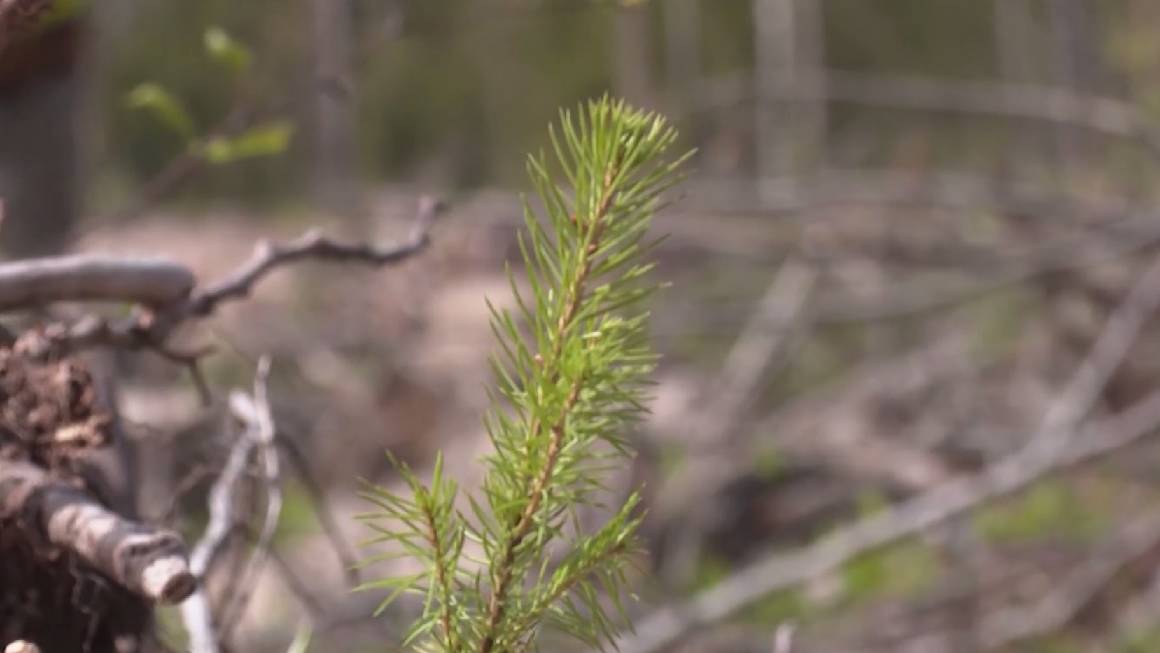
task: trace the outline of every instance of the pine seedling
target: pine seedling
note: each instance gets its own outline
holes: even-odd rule
[[[491,308],[491,323],[500,347],[492,362],[496,382],[485,424],[495,452],[485,458],[486,472],[480,492],[464,498],[465,509],[458,508],[456,483],[445,476],[442,458],[437,458],[431,481],[425,485],[405,465],[397,465],[411,493],[404,497],[377,486],[366,494],[376,509],[364,517],[376,533],[374,542],[394,545],[388,556],[403,555],[419,562],[413,574],[373,581],[364,587],[389,591],[380,610],[404,593],[422,596],[422,615],[408,631],[404,644],[413,650],[443,653],[519,653],[535,650],[544,632],[560,631],[598,649],[606,648],[625,619],[622,600],[635,551],[639,496],[632,493],[594,533],[581,528],[581,509],[602,506],[612,497],[604,485],[610,470],[625,463],[631,454],[624,436],[642,416],[656,356],[648,346],[646,301],[656,286],[646,280],[650,269],[648,227],[664,192],[678,181],[684,157],[668,158],[677,135],[661,118],[604,98],[562,116],[558,128],[550,129],[551,156],[530,157],[527,168],[540,202],[524,201],[525,225],[519,239],[527,285],[522,291],[511,268],[507,270],[516,302],[514,311]]]

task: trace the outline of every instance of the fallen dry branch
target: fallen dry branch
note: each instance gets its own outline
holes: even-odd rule
[[[259,576],[268,559],[283,506],[282,480],[279,453],[275,440],[277,432],[268,395],[268,379],[270,368],[270,358],[264,356],[259,360],[257,374],[252,396],[238,390],[232,394],[230,403],[233,414],[246,425],[246,436],[253,441],[261,471],[260,478],[265,500],[265,507],[261,527],[248,559],[233,584],[237,589],[230,593],[231,599],[225,607],[221,621],[221,634],[223,639],[228,639],[244,614]]]
[[[698,627],[723,619],[768,594],[788,588],[831,571],[859,555],[894,542],[951,519],[978,506],[1016,492],[1044,476],[1116,450],[1151,432],[1160,421],[1160,391],[1118,416],[1082,430],[1078,427],[1091,413],[1102,390],[1138,338],[1141,329],[1160,305],[1160,258],[1140,276],[1107,322],[1086,358],[1050,406],[1036,431],[1020,451],[988,467],[977,475],[948,481],[892,510],[857,522],[809,549],[793,554],[772,556],[749,567],[686,605],[660,612],[640,626],[639,635],[621,649],[634,653],[653,653]]]
[[[354,588],[361,583],[359,558],[351,544],[344,535],[338,519],[327,504],[324,489],[316,477],[306,456],[301,447],[291,438],[283,434],[278,434],[277,443],[286,456],[304,490],[321,527],[322,533],[328,540],[350,588]]]
[[[905,318],[954,307],[992,292],[1025,283],[1055,273],[1079,269],[1118,260],[1160,244],[1160,224],[1154,214],[1120,221],[1112,228],[1111,236],[1101,243],[1087,235],[1050,244],[1019,261],[1003,265],[969,280],[932,283],[928,281],[894,284],[889,295],[868,298],[836,295],[830,300],[818,303],[810,318],[815,324],[851,324]]]
[[[136,303],[148,306],[166,306],[185,299],[194,287],[194,275],[184,266],[164,260],[132,260],[84,255],[13,261],[0,264],[0,310],[25,309],[60,301],[115,301]]]
[[[249,261],[224,279],[196,292],[183,309],[193,316],[209,315],[222,302],[246,297],[257,282],[275,269],[298,261],[309,260],[362,264],[379,267],[398,263],[423,250],[429,244],[429,232],[441,205],[432,197],[422,197],[415,223],[407,241],[397,245],[383,246],[365,243],[341,243],[328,238],[316,231],[309,232],[293,242],[283,245],[276,245],[269,242],[260,243]]]
[[[67,482],[51,477],[43,469],[28,463],[5,461],[0,463],[0,523],[21,523],[45,545],[44,554],[51,557],[53,549],[70,553],[123,587],[155,603],[172,604],[182,601],[193,592],[196,582],[189,569],[183,541],[176,533],[127,520],[106,508],[88,493]]]
[[[804,308],[817,283],[818,272],[792,255],[784,261],[726,357],[719,372],[703,390],[703,407],[689,422],[681,440],[708,446],[721,445],[730,440],[758,385],[795,330],[799,329]]]
[[[1055,582],[1047,595],[1027,607],[1006,609],[987,616],[979,626],[979,651],[997,651],[1060,631],[1074,621],[1124,570],[1144,557],[1154,553],[1160,545],[1160,513],[1151,513],[1135,520],[1096,547],[1089,559]]]
[[[856,557],[920,533],[975,508],[1019,491],[1042,478],[1112,454],[1153,433],[1160,422],[1160,391],[1156,391],[1117,416],[1095,422],[1077,432],[1056,434],[1052,439],[1066,444],[1058,448],[1029,446],[971,476],[953,480],[896,507],[855,522],[810,547],[790,553],[776,552],[744,567],[713,588],[685,602],[662,609],[638,623],[635,634],[623,636],[617,643],[621,653],[656,653],[669,647],[696,631],[722,621],[771,594],[792,588],[834,571]]]
[[[1144,327],[1160,308],[1160,258],[1156,258],[1133,284],[1126,297],[1108,319],[1088,354],[1065,387],[1053,400],[1042,420],[1038,432],[1033,438],[1033,444],[1048,444],[1054,433],[1069,431],[1094,409],[1116,370],[1120,367],[1138,341]]]
[[[767,88],[758,88],[749,75],[729,76],[702,81],[696,97],[701,98],[700,111],[762,100],[801,102],[831,101],[892,108],[960,114],[987,115],[1046,122],[1081,127],[1095,132],[1133,140],[1153,154],[1160,154],[1160,135],[1133,104],[1114,98],[1084,95],[1067,88],[987,81],[947,80],[919,77],[862,74],[827,69],[811,76],[800,75]]]
[[[665,488],[658,496],[659,505],[654,509],[663,525],[662,529],[673,533],[675,541],[670,545],[677,553],[670,556],[663,575],[672,579],[688,572],[692,565],[685,564],[700,548],[708,516],[705,510],[690,510],[689,494],[701,492],[706,480],[718,476],[723,466],[720,459],[734,448],[739,423],[753,400],[753,396],[770,368],[785,349],[789,340],[803,326],[799,319],[816,285],[818,272],[791,255],[779,268],[758,305],[728,353],[718,374],[700,390],[699,408],[676,434],[677,441],[689,443],[701,451],[690,459],[689,464],[665,483]],[[683,523],[679,529],[670,526],[679,520]]]
[[[264,455],[269,473],[270,456],[275,457],[273,478],[268,480],[267,489],[269,493],[267,518],[264,523],[261,541],[255,547],[256,554],[267,548],[280,512],[280,487],[277,476],[277,453],[273,443],[274,427],[266,394],[269,370],[269,358],[261,358],[256,376],[254,399],[240,391],[235,391],[230,399],[232,417],[245,427],[234,444],[226,464],[210,491],[209,498],[210,519],[202,538],[195,544],[191,557],[191,569],[203,579],[229,535],[239,521],[234,514],[235,495],[240,485],[253,452],[257,450]],[[190,648],[193,653],[217,653],[225,626],[214,622],[208,596],[200,591],[193,594],[182,606],[182,618],[190,638]],[[251,576],[252,561],[244,577]],[[241,591],[247,591],[243,582]]]
[[[677,234],[696,240],[713,237],[713,231],[696,223],[706,215],[765,215],[787,221],[814,221],[818,213],[830,209],[857,206],[877,206],[918,209],[936,208],[951,211],[983,211],[1003,215],[1014,215],[1034,220],[1073,223],[1109,220],[1146,210],[1146,206],[1134,206],[1120,197],[1092,198],[1017,179],[998,179],[958,172],[898,169],[852,168],[828,168],[807,174],[757,180],[701,179],[688,181],[688,200],[673,208],[674,218],[668,218]],[[762,235],[748,232],[745,237]]]
[[[242,478],[255,444],[254,439],[243,436],[236,440],[225,465],[209,491],[209,521],[201,538],[194,544],[190,557],[190,569],[199,578],[204,578],[214,560],[222,549],[234,525],[239,521],[234,514],[234,502],[236,489]],[[182,620],[190,637],[190,650],[195,653],[216,652],[218,648],[217,628],[213,619],[209,598],[204,591],[196,591],[181,606]]]

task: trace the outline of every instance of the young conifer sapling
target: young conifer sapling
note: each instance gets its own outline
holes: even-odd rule
[[[524,202],[525,224],[519,239],[523,270],[507,269],[517,307],[510,311],[491,307],[491,324],[500,347],[492,360],[495,382],[485,423],[494,451],[485,458],[485,477],[480,491],[462,496],[438,456],[430,482],[424,483],[402,463],[397,465],[410,492],[406,496],[373,486],[366,494],[375,508],[363,517],[375,532],[374,543],[390,545],[386,557],[407,556],[418,562],[417,573],[372,581],[363,588],[388,590],[380,611],[405,592],[422,596],[422,613],[404,638],[410,650],[444,653],[519,653],[536,650],[542,633],[563,632],[595,648],[606,649],[625,618],[622,600],[636,547],[639,496],[634,492],[593,532],[581,528],[581,509],[603,506],[612,496],[605,484],[612,469],[625,464],[631,453],[624,438],[644,413],[650,374],[657,359],[648,343],[646,302],[656,286],[646,278],[651,268],[648,228],[665,191],[679,180],[679,169],[688,156],[669,157],[677,135],[662,118],[606,98],[562,114],[558,127],[549,130],[552,155],[529,157],[527,168],[539,202]],[[526,275],[526,286],[516,283],[516,274]]]

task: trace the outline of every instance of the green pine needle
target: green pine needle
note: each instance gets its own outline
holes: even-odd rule
[[[685,157],[667,158],[677,134],[661,118],[606,98],[562,115],[559,127],[549,130],[553,156],[531,157],[527,168],[541,208],[525,200],[525,227],[519,239],[528,291],[521,293],[514,271],[508,271],[516,301],[515,311],[499,310],[489,303],[499,350],[492,362],[495,379],[492,408],[484,420],[495,451],[484,460],[487,469],[480,496],[466,496],[467,513],[456,507],[457,485],[444,475],[440,456],[429,485],[423,485],[407,467],[396,463],[412,496],[404,498],[378,487],[366,493],[376,510],[366,516],[380,543],[394,544],[394,553],[419,561],[421,573],[375,581],[364,586],[390,592],[380,609],[407,592],[422,597],[424,610],[405,638],[413,650],[447,653],[521,653],[535,649],[541,632],[551,628],[603,649],[626,621],[621,597],[636,547],[638,496],[634,494],[594,533],[580,529],[580,508],[604,506],[606,474],[631,456],[625,437],[644,412],[655,355],[648,344],[646,301],[656,287],[645,279],[650,270],[648,228],[664,192],[677,182]],[[471,560],[464,549],[468,540],[482,551],[482,561]]]

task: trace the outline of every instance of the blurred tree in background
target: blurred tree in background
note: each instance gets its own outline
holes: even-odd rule
[[[75,111],[83,96],[78,63],[83,42],[79,3],[71,3],[67,9],[54,8],[53,3],[25,2],[0,3],[0,197],[5,197],[6,213],[22,217],[7,222],[0,238],[7,252],[28,255],[56,252],[62,247],[78,212],[78,153]]]
[[[519,154],[534,143],[535,126],[550,120],[556,107],[607,90],[656,108],[681,109],[684,118],[714,133],[709,152],[739,149],[728,172],[743,172],[758,163],[737,117],[754,112],[753,102],[696,102],[679,91],[695,81],[779,66],[775,44],[787,40],[776,31],[762,33],[753,19],[764,3],[750,0],[681,0],[625,4],[584,0],[492,0],[486,1],[352,0],[348,3],[253,1],[248,3],[110,0],[100,11],[118,15],[107,22],[100,75],[102,130],[98,188],[124,189],[149,177],[172,155],[172,138],[122,110],[123,93],[141,80],[157,80],[188,101],[195,117],[206,122],[228,110],[232,90],[196,56],[204,29],[217,24],[253,48],[261,65],[260,86],[251,92],[288,110],[307,130],[289,159],[254,162],[241,174],[211,175],[196,186],[200,195],[256,199],[295,198],[311,187],[315,196],[335,193],[332,179],[352,167],[365,182],[414,180],[463,187],[517,183]],[[1131,33],[1112,35],[1108,25],[1130,25],[1129,12],[1147,12],[1130,2],[1109,2],[1090,7],[1068,0],[1003,3],[951,0],[935,4],[918,0],[833,0],[800,4],[794,23],[800,56],[841,71],[970,80],[1004,77],[1035,83],[1058,81],[1093,92],[1122,87],[1130,75],[1145,72]],[[1011,125],[987,124],[983,118],[910,113],[837,101],[827,109],[832,147],[807,159],[857,165],[919,157],[989,165]]]

